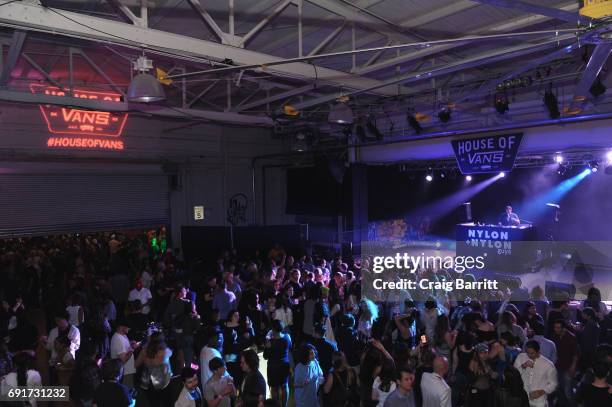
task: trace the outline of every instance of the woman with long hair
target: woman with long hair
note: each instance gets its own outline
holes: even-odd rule
[[[379,313],[378,306],[374,302],[367,298],[363,298],[360,305],[360,309],[361,313],[359,319],[357,328],[357,332],[364,337],[369,338],[372,336],[372,328],[375,320],[378,319]]]
[[[28,353],[22,352],[13,357],[14,371],[3,377],[0,383],[0,394],[7,396],[11,388],[22,387],[29,387],[27,388],[42,386],[42,381],[39,372],[31,368],[34,362],[32,357]],[[36,407],[37,403],[35,399],[30,399],[29,402],[31,407]]]
[[[358,379],[357,375],[354,369],[349,366],[345,355],[342,351],[337,351],[332,354],[332,368],[327,377],[323,389],[324,399],[324,405],[332,407],[351,406],[359,406],[359,398],[357,393]]]
[[[172,354],[172,350],[168,348],[162,335],[153,334],[149,339],[145,348],[139,355],[135,363],[136,367],[142,366],[142,372],[141,376],[140,387],[144,392],[145,398],[148,402],[150,407],[160,407],[168,405],[169,393],[166,389],[170,382],[172,375],[172,369],[170,363],[170,358]]]
[[[597,315],[600,320],[608,314],[608,310],[606,304],[602,302],[601,293],[599,289],[595,287],[591,287],[588,291],[587,295],[587,299],[583,301],[582,308],[590,307],[594,310]]]
[[[223,331],[223,336],[224,340],[223,347],[223,355],[227,365],[228,372],[233,378],[235,383],[242,383],[243,371],[240,366],[240,353],[254,344],[254,331],[251,323],[249,317],[242,317],[238,310],[234,310],[229,312]]]
[[[240,364],[244,374],[244,378],[240,387],[239,398],[236,406],[243,407],[257,407],[260,402],[264,401],[266,394],[266,382],[259,370],[259,361],[257,353],[252,349],[247,349],[241,353],[240,360]]]
[[[393,361],[386,359],[381,370],[379,375],[374,380],[372,387],[372,400],[377,402],[376,407],[383,407],[388,396],[391,393],[396,389],[395,374],[395,364]]]
[[[457,332],[450,329],[450,323],[447,315],[443,314],[438,316],[434,333],[434,339],[435,353],[439,356],[444,356],[450,361],[456,341],[457,336]]]
[[[486,343],[480,343],[475,346],[475,351],[469,366],[471,377],[471,389],[468,394],[467,406],[472,407],[488,407],[491,398],[493,385],[493,379],[496,378],[496,374],[488,363],[489,353],[489,345]]]
[[[298,363],[295,368],[294,378],[295,402],[295,407],[319,407],[318,392],[319,387],[323,382],[324,378],[322,370],[317,359],[316,349],[311,344],[307,344],[302,347],[299,358],[297,359]]]
[[[493,407],[529,407],[529,401],[528,396],[524,388],[523,382],[519,371],[512,366],[508,366],[504,371],[503,376],[503,385],[495,390],[493,398]]]

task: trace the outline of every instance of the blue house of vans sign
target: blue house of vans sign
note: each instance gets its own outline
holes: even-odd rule
[[[459,167],[463,174],[486,173],[505,171],[509,171],[513,168],[516,156],[523,136],[520,132],[516,134],[489,136],[480,138],[452,140],[452,144]]]

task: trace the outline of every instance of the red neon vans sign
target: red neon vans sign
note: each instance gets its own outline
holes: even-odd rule
[[[128,114],[124,113],[82,110],[53,105],[40,105],[41,112],[47,124],[49,132],[56,134],[67,134],[83,136],[93,136],[116,137],[120,136],[126,123]],[[75,89],[73,92],[73,97],[85,99],[120,102],[122,98],[120,94],[105,92],[90,91]],[[60,88],[34,84],[29,86],[33,93],[57,96],[67,96]]]

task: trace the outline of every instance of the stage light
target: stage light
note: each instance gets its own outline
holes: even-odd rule
[[[566,174],[568,168],[567,165],[565,165],[561,163],[560,162],[557,171],[557,173],[562,176]]]
[[[608,163],[612,163],[612,150],[608,151],[606,155],[606,160],[607,158]]]
[[[441,171],[440,174],[440,178],[444,179],[446,176],[445,172],[443,171]]]
[[[564,160],[562,155],[560,154],[556,154],[554,157],[554,161],[559,164],[563,163]]]
[[[369,115],[366,121],[366,128],[369,134],[373,136],[376,140],[380,140],[379,141],[383,139],[383,135],[379,130],[377,127],[376,119],[374,115]]]
[[[559,109],[558,102],[557,98],[551,90],[546,90],[543,101],[549,112],[550,119],[558,119],[561,115]]]
[[[500,172],[498,176],[501,178],[504,178],[506,175],[506,173],[504,172]]]
[[[495,96],[494,106],[496,110],[499,114],[503,114],[507,111],[509,110],[509,104],[506,96],[505,95],[500,93]]]
[[[600,79],[598,75],[595,81],[591,87],[589,91],[592,95],[596,98],[602,95],[606,92],[607,89]]]
[[[407,116],[407,120],[409,125],[414,129],[417,134],[421,133],[423,129],[420,124],[416,118],[413,113],[408,113]]]
[[[433,180],[433,175],[428,173],[425,178],[427,182],[432,182]]]
[[[446,123],[450,121],[451,117],[451,111],[450,107],[446,106],[445,106],[440,109],[438,113],[438,117],[442,123]]]
[[[596,173],[598,171],[599,163],[597,160],[593,160],[588,163],[589,168],[592,173]]]
[[[465,179],[467,182],[471,182],[472,181],[472,177],[471,175],[467,175],[465,178]]]

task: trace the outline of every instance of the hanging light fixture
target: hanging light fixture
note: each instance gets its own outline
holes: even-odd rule
[[[143,54],[134,64],[134,70],[139,72],[132,80],[129,85],[127,95],[128,101],[146,103],[154,102],[163,100],[166,98],[165,93],[161,84],[157,78],[147,72],[152,68],[152,61],[148,59]]]
[[[353,123],[354,119],[354,115],[352,110],[345,102],[337,103],[331,107],[328,117],[328,122],[333,123],[348,125]]]

